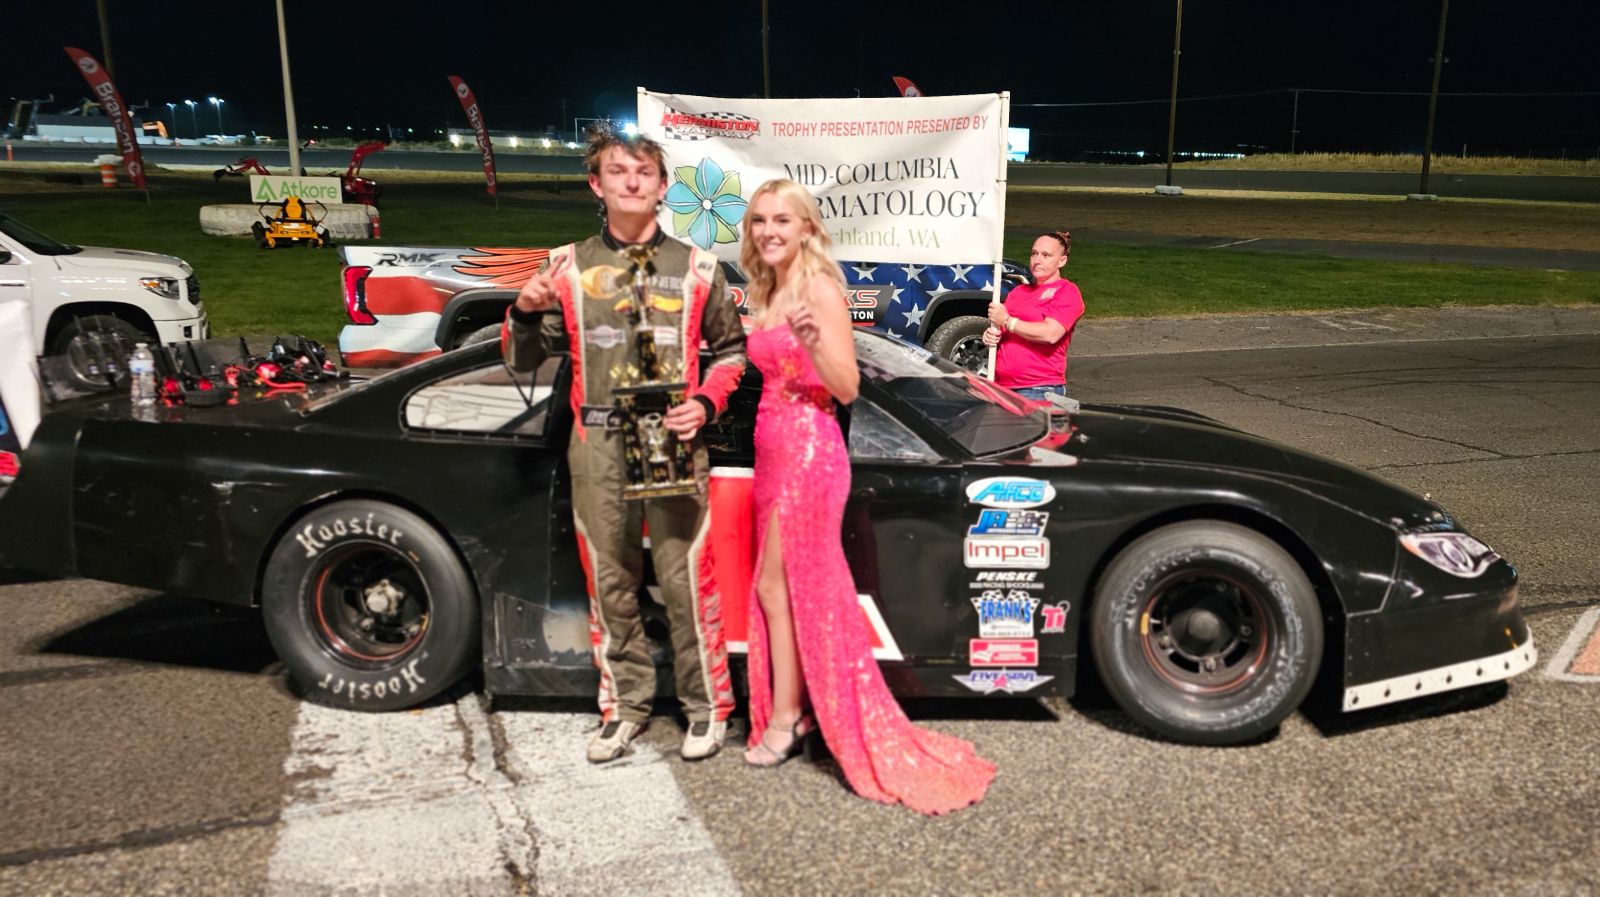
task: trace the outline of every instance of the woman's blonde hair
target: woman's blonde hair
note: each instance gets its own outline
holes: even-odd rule
[[[831,239],[825,227],[815,198],[799,184],[789,179],[778,178],[764,182],[751,196],[749,209],[753,209],[757,200],[764,195],[772,194],[787,202],[792,211],[811,226],[811,234],[801,240],[799,255],[790,270],[788,283],[776,284],[776,271],[761,258],[759,248],[751,236],[751,218],[748,208],[742,224],[742,244],[740,254],[740,264],[749,279],[747,298],[749,305],[759,316],[764,317],[770,297],[781,288],[788,287],[792,293],[819,273],[834,280],[843,293],[846,286],[841,268],[831,255]]]

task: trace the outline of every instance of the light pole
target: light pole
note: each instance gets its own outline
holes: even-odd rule
[[[191,124],[194,138],[198,141],[198,128],[195,109],[196,105],[195,101],[186,98],[183,103],[189,107],[191,112]]]
[[[175,108],[177,104],[172,102],[168,102],[164,104],[169,108],[169,121],[171,122],[172,132],[169,136],[175,140],[176,138],[176,131]]]
[[[1175,21],[1174,44],[1172,56],[1171,98],[1169,106],[1169,122],[1166,159],[1166,172],[1165,185],[1170,188],[1172,184],[1172,175],[1174,144],[1177,92],[1179,72],[1179,63],[1181,51],[1181,32],[1182,0],[1177,0]]]
[[[1434,63],[1434,69],[1428,109],[1428,119],[1422,161],[1419,196],[1429,197],[1429,181],[1437,99],[1444,55],[1444,49],[1449,0],[1443,0]]]
[[[217,112],[219,135],[219,143],[223,135],[222,112],[222,105],[225,101],[217,96],[208,97],[208,101],[215,106]]]

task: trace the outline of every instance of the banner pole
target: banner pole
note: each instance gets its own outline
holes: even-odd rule
[[[1009,123],[1009,91],[1002,91],[1000,95],[1001,107],[999,138],[1000,148],[997,178],[997,199],[996,240],[997,252],[991,279],[991,305],[1003,305],[1001,298],[1002,272],[1003,268],[1006,184],[1008,179],[1007,138]],[[988,351],[987,368],[990,381],[994,382],[996,378],[996,368],[997,346],[989,346]]]

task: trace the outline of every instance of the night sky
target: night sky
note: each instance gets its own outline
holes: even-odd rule
[[[466,127],[445,76],[457,74],[471,84],[494,130],[572,129],[574,116],[632,115],[635,87],[714,96],[758,96],[762,93],[761,0],[707,0],[697,3],[536,3],[285,0],[300,123],[352,128],[350,136],[381,136],[385,129]],[[858,0],[770,1],[772,96],[888,96],[893,74],[912,78],[929,95],[1011,90],[1013,125],[1032,127],[1035,157],[1096,160],[1108,151],[1164,148],[1166,103],[1040,109],[1029,104],[1165,99],[1170,88],[1173,0],[1012,3],[874,3]],[[1439,17],[1438,0],[1351,0],[1311,3],[1294,0],[1190,0],[1185,4],[1180,97],[1306,89],[1428,92]],[[1451,5],[1441,92],[1594,92],[1588,97],[1441,97],[1437,149],[1592,157],[1600,152],[1600,2],[1568,0],[1516,4],[1459,0]],[[222,96],[226,130],[284,133],[274,6],[271,0],[108,0],[116,82],[129,104],[152,103],[151,117],[167,117],[166,102],[196,99],[201,131],[216,132],[216,114],[205,97]],[[6,41],[0,56],[0,101],[55,96],[58,110],[88,93],[61,47],[72,44],[102,55],[94,0],[9,1],[0,17]],[[1299,150],[1420,151],[1428,98],[1305,93],[1299,97]],[[1288,149],[1294,97],[1279,93],[1179,104],[1179,150],[1280,151]],[[189,113],[178,106],[177,133],[191,133]]]

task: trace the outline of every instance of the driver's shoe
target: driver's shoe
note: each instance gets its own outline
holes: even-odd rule
[[[587,760],[592,763],[606,763],[617,759],[629,752],[630,744],[642,731],[644,727],[641,723],[625,720],[613,720],[606,723],[589,741],[587,749]]]
[[[681,756],[687,760],[700,760],[708,758],[719,752],[724,742],[727,726],[725,721],[700,720],[691,722],[680,749]]]

